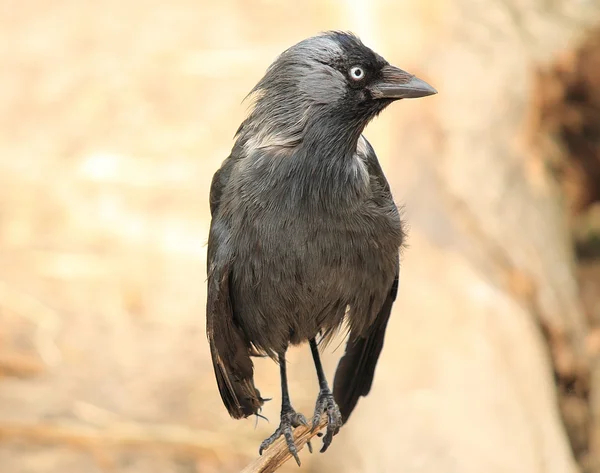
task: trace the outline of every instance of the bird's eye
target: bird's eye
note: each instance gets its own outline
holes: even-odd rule
[[[363,69],[359,66],[355,66],[350,69],[350,76],[352,79],[357,81],[360,80],[364,77],[365,73]]]

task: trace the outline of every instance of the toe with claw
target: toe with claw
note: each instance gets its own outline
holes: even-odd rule
[[[280,425],[273,434],[262,442],[259,449],[259,454],[262,455],[263,451],[273,444],[280,436],[284,436],[288,449],[296,461],[299,467],[301,463],[298,455],[298,451],[294,441],[293,433],[293,429],[301,425],[305,426],[309,425],[306,419],[302,414],[297,413],[292,409],[282,411]],[[308,445],[309,450],[312,454],[312,447],[309,441]]]
[[[325,452],[331,443],[333,437],[339,430],[343,423],[341,414],[332,394],[330,390],[321,390],[317,399],[314,415],[312,422],[312,430],[316,429],[319,425],[322,413],[326,413],[328,421],[326,432],[323,438],[323,446],[320,451],[321,453]]]

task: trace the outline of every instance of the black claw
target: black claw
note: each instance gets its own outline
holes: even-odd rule
[[[323,446],[320,451],[322,453],[326,451],[330,445],[334,436],[339,430],[342,424],[342,416],[330,390],[322,390],[319,394],[316,404],[312,424],[312,432],[318,427],[322,413],[327,413],[327,426],[325,435],[323,437]]]
[[[296,413],[293,409],[283,412],[282,411],[280,425],[273,434],[262,442],[259,449],[259,455],[262,455],[263,451],[273,444],[282,434],[284,437],[289,451],[296,461],[299,467],[301,464],[298,454],[297,448],[294,441],[292,429],[302,425],[308,426],[306,418],[301,414]],[[312,447],[309,443],[309,450],[312,454]]]
[[[296,444],[295,446],[293,435],[291,429],[285,429],[283,432],[289,450],[299,467],[301,464],[298,454]]]
[[[312,455],[313,451],[312,445],[310,440],[308,440],[307,443],[307,447],[309,451],[310,455],[311,453]]]

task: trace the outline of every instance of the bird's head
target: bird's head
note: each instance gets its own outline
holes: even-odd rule
[[[287,148],[297,146],[309,135],[317,139],[331,139],[342,134],[356,141],[368,122],[392,102],[399,99],[423,97],[437,93],[435,89],[421,79],[392,65],[365,45],[353,34],[340,32],[329,32],[303,40],[285,51],[271,64],[264,76],[250,93],[254,98],[254,106],[250,114],[237,132],[245,143],[255,149],[275,146]]]

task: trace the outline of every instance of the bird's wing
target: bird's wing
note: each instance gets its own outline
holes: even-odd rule
[[[223,192],[229,180],[235,162],[233,157],[229,156],[222,164],[222,165],[216,172],[213,177],[211,184],[209,196],[209,200],[211,216],[214,217],[220,205]]]
[[[386,328],[391,312],[392,306],[397,294],[398,284],[398,275],[396,275],[392,286],[373,324],[365,336],[353,337],[352,332],[346,346],[345,352],[339,363],[335,374],[333,391],[335,400],[340,410],[344,423],[346,422],[361,396],[366,396],[370,391],[377,362],[383,346]]]
[[[344,354],[339,363],[334,377],[334,397],[339,407],[344,422],[346,422],[361,396],[365,396],[369,393],[372,383],[377,362],[383,346],[386,327],[390,316],[393,303],[395,301],[398,289],[399,263],[399,257],[396,261],[396,274],[387,296],[374,322],[362,337],[351,333]],[[366,162],[370,175],[374,179],[379,199],[383,199],[386,203],[393,204],[393,199],[390,188],[373,149],[367,140],[361,135],[358,152]]]
[[[210,193],[210,203],[212,218],[208,247],[208,281],[207,304],[207,335],[219,392],[230,415],[235,418],[242,418],[258,413],[264,402],[254,384],[253,375],[253,364],[250,356],[252,349],[240,328],[235,322],[230,294],[230,258],[227,252],[228,229],[224,220],[218,216],[220,201],[230,174],[231,164],[226,164],[214,176]]]

